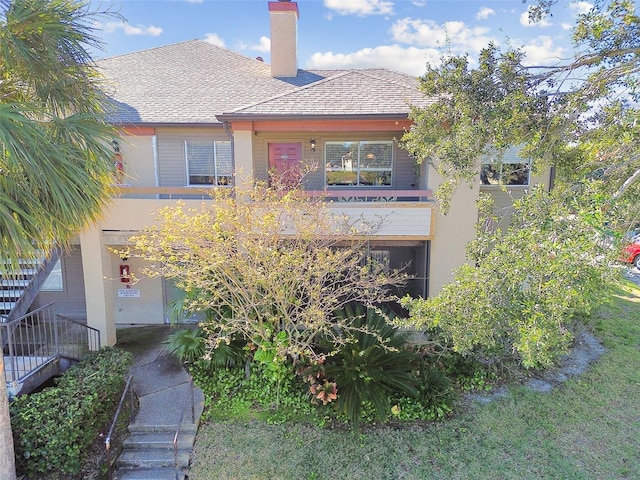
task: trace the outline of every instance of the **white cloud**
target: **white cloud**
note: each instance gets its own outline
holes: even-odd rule
[[[440,53],[434,49],[423,49],[412,47],[407,48],[397,45],[390,46],[380,46],[373,48],[367,48],[348,54],[335,54],[331,52],[321,53],[323,52],[314,53],[310,58],[305,68],[312,69],[373,68],[385,68],[415,76],[419,76],[425,73],[427,63],[436,64],[440,62]]]
[[[213,33],[206,33],[205,36],[205,41],[214,45],[221,47],[225,47],[225,43],[223,39],[217,34]]]
[[[494,10],[490,8],[486,7],[482,7],[478,12],[475,17],[479,20],[484,20],[488,18],[489,16],[494,15],[496,14]]]
[[[122,30],[126,35],[135,36],[158,36],[163,33],[163,29],[152,25],[148,26],[141,25],[133,26],[126,22],[109,22],[105,24],[97,24],[97,28],[101,29],[108,33],[112,33],[118,30]]]
[[[393,13],[393,2],[382,0],[324,0],[324,6],[340,15],[355,15],[359,16],[374,15],[388,15]]]
[[[536,22],[531,22],[529,16],[529,8],[520,15],[520,25],[527,27],[534,27],[543,28],[550,27],[553,25],[546,19],[548,18],[543,18]]]
[[[548,36],[540,36],[530,41],[521,48],[525,53],[525,57],[523,60],[523,65],[537,65],[552,66],[557,64],[563,59],[567,59],[568,53],[566,49],[555,44],[554,43],[552,38]]]
[[[579,1],[581,2],[573,2],[568,5],[568,8],[577,15],[581,14],[585,14],[589,13],[592,9],[593,8],[593,4],[583,1]]]
[[[439,24],[430,20],[419,20],[406,18],[396,21],[391,29],[393,39],[398,42],[424,47],[438,48],[447,45],[451,46],[452,51],[456,52],[479,51],[494,39],[488,35],[490,30],[485,27],[469,27],[464,22],[454,21]]]
[[[197,4],[203,3],[204,0],[182,0],[188,3]]]
[[[270,37],[261,36],[258,44],[248,44],[241,42],[239,43],[238,48],[241,50],[249,50],[261,52],[265,53],[269,53],[271,48],[270,41]]]

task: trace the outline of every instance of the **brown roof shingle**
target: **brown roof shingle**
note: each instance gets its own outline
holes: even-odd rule
[[[109,120],[117,124],[216,124],[221,122],[215,116],[225,113],[246,116],[279,115],[397,115],[409,112],[409,105],[419,105],[426,102],[418,90],[417,78],[383,69],[299,71],[296,78],[272,78],[269,65],[200,40],[185,42],[100,60],[98,66],[105,76],[104,88],[115,106]]]

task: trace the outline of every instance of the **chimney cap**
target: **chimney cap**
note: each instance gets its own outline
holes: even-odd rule
[[[268,10],[271,12],[279,12],[294,11],[298,16],[299,12],[297,2],[293,2],[289,0],[280,0],[276,1],[268,1]]]

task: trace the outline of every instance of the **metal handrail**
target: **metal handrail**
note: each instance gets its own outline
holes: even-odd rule
[[[6,378],[7,382],[16,385],[21,382],[52,360],[61,356],[80,359],[89,351],[99,350],[100,344],[100,331],[85,324],[55,314],[52,302],[18,318],[5,322],[0,322],[0,337],[2,341],[2,346],[8,350],[5,363],[7,365]]]
[[[195,404],[193,384],[193,379],[194,378],[190,377],[187,393],[183,402],[181,413],[176,431],[174,437],[173,441],[174,453],[174,461],[176,473],[176,480],[179,480],[178,452],[178,440],[182,426],[182,423],[184,418],[184,414],[187,405],[187,401],[191,398],[191,419],[192,423],[195,423]]]
[[[132,383],[132,378],[131,374],[128,378],[120,400],[105,441],[108,471],[108,479],[112,480],[113,470],[112,472],[111,449],[111,444],[112,436],[124,403],[128,391],[130,395],[130,418],[133,419],[134,413],[134,393]]]

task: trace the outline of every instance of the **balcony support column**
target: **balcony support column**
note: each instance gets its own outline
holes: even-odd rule
[[[113,310],[113,302],[108,301],[107,287],[109,283],[111,254],[102,240],[102,233],[98,226],[93,225],[82,233],[80,237],[87,315],[87,322],[88,326],[98,329],[100,333],[101,346],[113,346],[116,342],[116,331]]]

